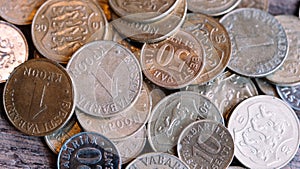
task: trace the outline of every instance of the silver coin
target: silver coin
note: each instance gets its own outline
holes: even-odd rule
[[[299,67],[300,61],[300,57],[299,50],[300,46],[299,42],[300,38],[300,29],[299,31],[300,24],[300,20],[298,17],[294,16],[285,15],[281,15],[275,17],[282,25],[284,28],[287,35],[289,45],[289,49],[287,57],[283,64],[280,68],[270,75],[267,76],[266,79],[273,83],[277,85],[284,86],[291,86],[295,85],[300,84],[300,71]]]
[[[235,157],[248,168],[280,168],[286,165],[294,156],[298,150],[300,138],[300,133],[299,121],[295,113],[290,106],[281,100],[275,97],[264,95],[252,97],[244,101],[235,108],[229,120],[228,129],[234,138],[235,148]]]
[[[166,97],[157,104],[153,110],[150,118],[148,124],[148,137],[150,144],[154,151],[161,152],[167,152],[171,154],[175,154],[176,150],[175,148],[180,134],[186,126],[187,126],[192,122],[202,119],[207,119],[214,120],[224,125],[224,121],[222,116],[217,108],[210,100],[196,92],[184,91],[180,91],[172,94]]]
[[[127,110],[124,111],[118,115],[110,118],[95,117],[84,112],[77,110],[75,112],[79,122],[85,131],[91,131],[99,133],[105,136],[114,141],[126,138],[141,130],[149,118],[150,114],[151,106],[152,108],[151,100],[149,96],[149,92],[144,84],[137,101],[135,104]]]
[[[275,97],[279,97],[279,96],[276,90],[276,87],[268,82],[268,81],[262,78],[255,78],[255,83],[256,81],[257,86],[260,90],[262,92],[266,95],[275,96]]]
[[[166,153],[157,152],[155,153],[150,153],[144,154],[138,157],[129,164],[128,165],[125,169],[189,169],[189,167],[177,157]]]
[[[69,169],[69,168],[73,169],[78,168],[82,169],[91,168],[104,168],[117,169],[121,169],[121,160],[119,152],[115,145],[108,139],[102,135],[96,133],[88,132],[83,132],[73,136],[65,142],[60,151],[58,156],[57,165],[57,169]]]
[[[177,151],[180,159],[184,161],[191,169],[208,168],[206,169],[223,168],[227,168],[231,162],[233,158],[234,152],[234,142],[232,137],[226,127],[221,124],[214,121],[208,120],[201,120],[192,123],[185,128],[180,135],[178,140]]]
[[[142,86],[142,75],[140,66],[136,58],[129,50],[115,42],[109,41],[95,41],[85,45],[77,51],[73,55],[67,66],[67,70],[69,71],[71,77],[73,78],[77,93],[77,108],[86,113],[94,116],[109,117],[114,116],[127,109],[133,105],[137,99]]]
[[[264,11],[258,9],[250,8],[242,8],[231,12],[222,17],[220,21],[225,27],[229,34],[232,45],[232,54],[231,59],[228,66],[231,70],[237,73],[245,76],[254,77],[263,77],[268,75],[277,70],[283,63],[286,58],[288,51],[288,43],[286,34],[281,24],[270,14]]]
[[[276,86],[277,93],[278,93],[281,99],[290,105],[293,109],[298,110],[300,110],[300,85],[296,85],[298,86],[290,86],[292,87],[285,86],[287,87],[281,86]]]

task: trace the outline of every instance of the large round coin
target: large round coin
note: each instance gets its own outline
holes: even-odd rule
[[[235,147],[235,157],[248,168],[280,168],[286,165],[294,156],[298,150],[300,139],[300,130],[298,118],[292,108],[280,99],[271,96],[263,95],[252,97],[244,101],[235,108],[229,120],[228,128],[234,139]]]
[[[264,11],[258,9],[250,8],[244,8],[233,11],[222,17],[220,21],[225,27],[229,34],[232,45],[232,54],[231,59],[228,66],[231,70],[237,73],[245,76],[254,77],[263,77],[268,75],[277,70],[283,63],[287,55],[288,51],[288,42],[286,34],[281,24],[270,14]]]
[[[92,0],[48,0],[40,7],[35,16],[32,25],[31,31],[34,44],[37,49],[41,54],[50,59],[62,63],[67,63],[75,51],[85,44],[92,41],[104,39],[107,28],[107,21],[100,6]]]
[[[77,93],[77,100],[76,104],[79,109],[84,112],[94,116],[109,117],[114,116],[133,105],[137,99],[142,86],[142,72],[136,57],[127,49],[121,45],[111,41],[95,41],[85,45],[77,51],[73,55],[67,66],[69,72],[74,81]]]
[[[75,97],[72,80],[69,75],[61,65],[47,59],[32,59],[18,66],[12,73],[5,86],[3,95],[5,111],[9,119],[14,126],[21,131],[29,135],[44,136],[49,134],[62,127],[68,121],[72,114],[75,106]]]

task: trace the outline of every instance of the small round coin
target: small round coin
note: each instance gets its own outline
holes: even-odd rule
[[[82,132],[75,135],[65,142],[60,151],[58,156],[57,165],[57,169],[73,169],[77,168],[82,169],[93,168],[98,169],[100,168],[121,169],[121,160],[119,152],[115,145],[108,139],[102,135],[96,133],[90,132]]]
[[[57,130],[67,123],[73,113],[75,105],[75,93],[72,80],[66,70],[60,65],[48,59],[31,59],[17,67],[12,73],[5,86],[3,97],[4,108],[9,119],[14,126],[21,131],[29,135],[40,136],[45,136]]]

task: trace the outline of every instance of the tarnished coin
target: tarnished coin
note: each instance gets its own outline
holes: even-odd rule
[[[61,149],[58,156],[57,165],[57,169],[73,169],[78,168],[82,169],[91,168],[99,169],[103,168],[117,169],[121,169],[121,160],[119,152],[115,145],[108,139],[102,135],[96,133],[90,132],[83,132],[73,136],[68,140],[64,144]]]
[[[23,34],[18,28],[11,24],[3,21],[0,21],[0,83],[5,82],[9,77],[11,73],[15,68],[16,67],[25,62],[28,58],[28,46],[27,41]],[[0,3],[1,4],[2,0]]]
[[[176,169],[189,169],[189,167],[182,161],[177,157],[166,153],[157,152],[155,153],[150,153],[144,154],[138,157],[129,164],[128,165],[125,169]]]
[[[300,110],[300,85],[295,86],[287,87],[281,86],[276,86],[276,88],[277,92],[282,100],[289,104],[292,108],[296,110]]]
[[[269,7],[269,0],[241,0],[240,5],[239,3],[238,8],[255,8],[260,9],[266,11],[268,11]]]
[[[108,118],[96,117],[87,114],[87,113],[76,110],[76,115],[78,120],[85,131],[91,131],[99,133],[107,137],[112,140],[117,140],[124,139],[132,135],[142,129],[142,128],[148,120],[150,115],[151,106],[151,100],[149,96],[149,92],[144,85],[135,104],[127,110],[123,111],[123,112],[116,116]]]
[[[75,51],[85,44],[92,41],[104,39],[107,29],[107,21],[100,6],[93,1],[95,0],[47,0],[38,10],[34,18],[31,30],[33,43],[39,52],[46,57],[52,60],[62,63],[67,63]]]
[[[229,12],[235,8],[240,2],[242,0],[188,0],[188,9],[193,12],[196,13],[201,13],[206,14],[212,16],[217,16],[222,15]]]
[[[15,127],[24,133],[29,134],[27,135],[42,136],[49,135],[60,128],[67,123],[73,112],[75,105],[75,95],[71,78],[64,68],[60,65],[47,59],[31,59],[17,67],[12,73],[6,84],[4,89],[3,100],[5,110],[8,118]]]
[[[299,51],[300,45],[300,29],[299,31],[300,24],[300,20],[298,17],[289,15],[282,15],[274,17],[282,24],[284,28],[287,35],[289,45],[289,49],[287,57],[283,64],[280,68],[270,75],[267,76],[266,79],[273,83],[277,85],[284,86],[291,86],[295,85],[300,84],[300,70],[299,66],[300,62],[300,55]]]
[[[184,21],[186,15],[187,9],[187,7],[186,0],[177,0],[179,1],[175,8],[172,12],[162,19],[154,22],[148,23],[143,23],[135,21],[128,21],[119,17],[111,22],[118,32],[126,37],[127,37],[134,41],[141,42],[155,43],[156,42],[161,41],[172,35],[177,32],[180,27]]]
[[[229,34],[232,45],[232,54],[230,62],[228,67],[235,72],[242,75],[252,77],[263,77],[268,75],[277,70],[283,63],[286,58],[288,51],[288,43],[286,34],[281,24],[270,14],[264,11],[258,9],[250,8],[242,8],[231,12],[222,17],[220,21],[225,27]]]
[[[229,120],[228,128],[234,139],[235,147],[235,157],[248,168],[261,168],[265,169],[274,168],[280,168],[286,165],[294,156],[299,146],[300,137],[300,133],[299,121],[295,113],[290,106],[281,100],[275,97],[264,95],[252,97],[244,101],[235,108]]]
[[[227,66],[229,62],[231,54],[231,44],[229,36],[226,29],[219,22],[213,18],[202,14],[189,13],[182,27],[183,30],[190,32],[203,44],[206,55],[205,59],[206,58],[203,70],[201,73],[193,83],[194,84],[203,84],[213,79],[219,75]]]
[[[221,124],[214,121],[206,120],[201,120],[192,123],[185,128],[180,135],[178,140],[177,151],[180,159],[184,161],[191,169],[196,169],[205,168],[209,169],[220,168],[227,168],[230,164],[233,158],[234,152],[234,142],[232,137],[227,128]]]
[[[167,152],[171,154],[176,154],[176,147],[179,136],[183,129],[191,123],[197,120],[203,119],[207,119],[214,120],[224,125],[224,121],[222,116],[217,108],[210,100],[196,92],[183,91],[181,92],[177,92],[170,95],[161,100],[155,107],[153,110],[148,123],[148,137],[150,144],[154,151],[161,152]]]
[[[164,41],[158,43],[152,44],[144,44],[141,54],[141,66],[145,76],[154,83],[160,86],[170,89],[177,89],[186,86],[195,80],[201,72],[204,66],[205,59],[205,55],[202,44],[198,41],[195,37],[188,33],[183,31],[178,31],[174,36],[170,37]]]
[[[71,118],[67,124],[63,127],[60,129],[49,135],[46,135],[44,138],[49,148],[56,154],[58,154],[64,142],[74,135],[81,132],[82,130],[77,121],[76,118]]]
[[[259,90],[263,93],[267,95],[278,97],[279,97],[279,96],[276,90],[276,87],[268,82],[267,80],[260,78],[255,78],[255,81]]]
[[[0,3],[0,16],[7,21],[14,24],[19,25],[26,25],[31,24],[34,16],[37,10],[46,0],[1,0]]]
[[[136,58],[129,50],[113,41],[94,41],[85,45],[75,52],[68,64],[67,69],[73,78],[77,93],[77,101],[76,105],[81,111],[94,116],[109,117],[114,116],[127,109],[134,104],[137,99],[142,86],[142,74],[140,66]]]

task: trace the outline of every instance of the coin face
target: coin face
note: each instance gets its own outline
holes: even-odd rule
[[[212,16],[218,16],[227,13],[232,10],[239,4],[241,0],[188,0],[188,9],[193,12],[196,13],[201,13],[206,14]]]
[[[58,156],[57,165],[57,169],[66,169],[73,168],[71,169],[80,168],[102,168],[121,169],[121,161],[119,152],[115,145],[108,139],[102,135],[96,133],[88,132],[82,132],[75,135],[65,142],[60,151]]]
[[[234,152],[234,142],[232,137],[226,127],[219,123],[214,121],[206,120],[199,120],[188,125],[182,132],[178,140],[177,151],[180,159],[184,161],[191,169],[206,168],[227,168],[231,162],[233,158]]]
[[[206,54],[204,67],[203,70],[193,83],[194,84],[203,84],[210,81],[218,76],[227,66],[229,62],[231,54],[231,44],[229,36],[226,29],[216,20],[203,14],[188,13],[185,21],[182,27],[185,31],[192,33],[203,46]]]
[[[239,3],[238,8],[255,8],[260,9],[266,11],[268,11],[269,7],[269,0],[241,0],[240,5]]]
[[[276,88],[277,92],[282,100],[289,104],[292,108],[296,110],[300,110],[300,85],[296,85],[298,86],[289,86],[291,87],[285,86],[276,86]]]
[[[232,54],[230,62],[228,66],[231,70],[237,73],[245,76],[254,77],[263,77],[268,75],[277,70],[283,63],[287,55],[288,49],[288,43],[286,34],[284,29],[278,21],[270,14],[261,10],[252,8],[244,8],[242,9],[238,9],[229,13],[221,18],[220,22],[224,25],[227,30],[229,34],[232,45]]]
[[[174,36],[170,37],[164,41],[158,43],[152,44],[144,44],[141,55],[141,66],[145,76],[154,83],[160,86],[170,89],[177,89],[186,86],[195,80],[201,72],[203,68],[205,60],[205,55],[202,44],[199,43],[195,37],[188,33],[183,31],[178,31]]]
[[[195,121],[201,119],[207,119],[214,120],[224,125],[224,121],[222,116],[217,108],[210,100],[196,92],[183,91],[181,92],[177,92],[170,95],[161,100],[155,107],[153,110],[148,123],[148,137],[150,144],[154,151],[161,152],[167,152],[171,154],[175,154],[176,149],[174,149],[177,144],[178,139],[180,134],[186,126]]]
[[[280,168],[286,165],[294,156],[298,150],[300,138],[299,135],[299,121],[295,113],[289,105],[277,98],[265,95],[261,95],[252,97],[244,101],[235,108],[229,120],[228,129],[234,138],[235,148],[235,157],[248,168]]]
[[[0,35],[1,33],[0,42],[0,83],[5,82],[9,77],[11,73],[15,68],[16,67],[25,62],[28,58],[28,46],[27,41],[23,34],[18,28],[13,25],[3,21],[0,21]],[[0,3],[1,8],[1,4],[2,0]]]
[[[40,136],[48,135],[63,126],[68,121],[72,114],[75,106],[75,95],[72,81],[69,75],[61,65],[47,59],[32,59],[17,67],[12,73],[5,86],[3,97],[4,108],[9,119],[14,126],[21,131],[29,135]]]
[[[26,25],[31,24],[34,16],[37,10],[46,0],[1,0],[0,3],[0,16],[7,21],[14,24],[19,25]]]
[[[107,28],[106,29],[107,22],[102,10],[99,5],[92,0],[67,0],[63,1],[59,0],[48,0],[40,7],[35,16],[32,25],[31,33],[33,42],[39,52],[46,57],[60,63],[67,63],[75,51],[85,44],[92,41],[104,39]]]

